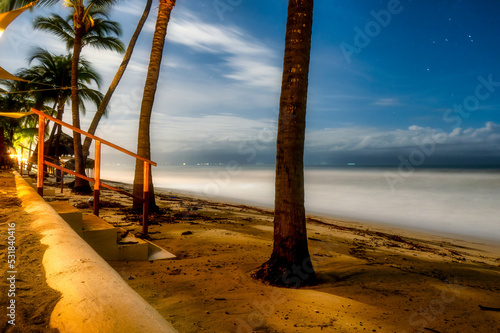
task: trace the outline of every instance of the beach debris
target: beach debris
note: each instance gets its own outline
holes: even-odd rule
[[[79,202],[73,205],[77,208],[80,209],[84,209],[91,208],[92,206],[92,204],[87,201],[83,202]]]
[[[123,241],[119,241],[118,244],[121,245],[128,245],[137,244],[140,242],[136,241],[132,241],[130,240],[126,241],[122,240]]]
[[[486,307],[487,306],[478,305],[481,310],[486,311],[493,311],[500,312],[500,308]]]
[[[181,235],[184,236],[188,235],[192,235],[194,233],[191,231],[185,231],[184,233],[183,231]]]
[[[133,230],[127,230],[122,234],[119,236],[122,238],[126,238],[130,232],[131,231]]]
[[[133,235],[137,238],[149,240],[153,240],[149,235],[145,235],[141,232],[137,232]]]
[[[201,219],[202,217],[200,214],[192,212],[193,211],[182,211],[184,212],[179,212],[174,214],[174,218],[181,220],[192,220]]]
[[[424,329],[429,331],[437,333],[441,333],[441,332],[430,328],[424,327]]]
[[[168,271],[168,275],[180,275],[182,271],[181,269],[177,268],[178,269],[174,269],[169,272]]]

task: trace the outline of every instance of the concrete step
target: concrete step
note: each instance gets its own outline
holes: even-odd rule
[[[43,196],[55,196],[56,194],[54,189],[50,189],[44,188],[43,191]],[[31,185],[33,189],[37,190],[37,186],[36,181],[35,181],[30,184]],[[28,182],[29,184],[29,180],[27,180]]]
[[[145,261],[149,260],[149,243],[130,234],[124,238],[119,237],[117,229],[97,216],[84,214],[82,223],[83,239],[87,241],[101,257],[106,260],[129,261]]]
[[[170,259],[177,257],[164,249],[150,242],[138,238],[130,234],[122,238],[119,234],[118,229],[108,223],[102,219],[92,214],[84,214],[67,201],[54,201],[49,203],[52,208],[93,248],[103,259],[107,260],[138,261]],[[124,234],[125,230],[120,228]]]
[[[35,183],[35,180],[34,179],[30,177],[25,175],[25,176],[22,177],[27,183],[31,185]]]
[[[118,251],[117,242],[117,230],[112,226],[97,216],[90,214],[84,214],[82,217],[82,238],[102,257],[106,260],[116,260]]]
[[[118,251],[117,254],[117,259],[113,259],[116,260],[144,261],[149,260],[149,246],[147,242],[132,235],[128,235],[128,236],[119,240],[117,244]]]
[[[80,236],[82,236],[82,214],[80,211],[67,201],[52,201],[54,202],[49,202],[49,204]]]

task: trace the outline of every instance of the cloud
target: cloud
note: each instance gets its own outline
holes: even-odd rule
[[[308,130],[306,134],[306,164],[322,163],[344,165],[348,162],[355,162],[359,165],[397,165],[412,154],[424,152],[425,158],[423,165],[480,163],[489,164],[500,159],[500,124],[489,122],[478,128],[459,128],[446,132],[439,129],[414,125],[404,129],[385,130],[374,127],[358,127],[330,128],[318,130]],[[185,116],[180,114],[172,115],[154,111],[151,125],[153,158],[157,161],[170,163],[225,162],[235,160],[241,163],[274,163],[276,144],[276,120],[271,117],[255,119],[250,119],[251,115],[244,116],[232,113]],[[98,134],[131,150],[135,150],[138,112],[126,110],[102,121]]]
[[[222,76],[249,86],[275,90],[280,88],[281,68],[276,65],[278,58],[275,51],[257,40],[244,31],[236,27],[219,24],[211,24],[200,21],[197,17],[188,13],[179,16],[175,16],[169,24],[168,41],[185,46],[198,52],[219,55],[227,67],[228,72]]]
[[[332,128],[307,132],[306,137],[306,160],[310,163],[322,163],[344,165],[349,162],[356,162],[360,165],[391,165],[395,166],[407,159],[412,159],[416,166],[445,165],[487,165],[498,164],[500,159],[500,125],[489,121],[484,127],[463,129],[459,127],[448,133],[438,129],[413,125],[405,129],[383,130],[377,128],[357,127],[332,129]]]
[[[178,152],[212,150],[220,150],[232,153],[238,155],[238,146],[242,143],[251,141],[259,142],[263,146],[272,146],[276,136],[275,131],[277,124],[271,119],[250,119],[231,114],[215,115],[209,115],[201,117],[188,117],[170,116],[159,114],[154,116],[153,135],[153,141],[158,142],[158,145],[162,152]],[[168,144],[163,145],[159,142],[167,142]]]
[[[379,106],[391,106],[400,105],[400,103],[398,99],[396,98],[381,98],[377,100],[372,104]]]
[[[373,149],[396,149],[418,147],[433,142],[442,146],[454,146],[459,145],[463,148],[478,145],[486,146],[491,145],[500,145],[500,125],[491,122],[487,122],[483,128],[470,128],[466,129],[458,128],[449,133],[443,131],[439,129],[430,128],[426,128],[414,125],[410,126],[407,130],[398,129],[386,131],[375,128],[358,127],[333,129],[331,128],[310,132],[306,135],[308,147],[317,151],[355,151]]]
[[[136,17],[141,17],[143,13],[144,9],[144,5],[140,2],[135,2],[133,1],[126,4],[127,5],[115,6],[113,7],[113,11]],[[152,13],[155,10],[151,10]]]

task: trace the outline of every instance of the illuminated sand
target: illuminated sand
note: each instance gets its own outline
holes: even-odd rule
[[[16,193],[1,193],[6,205],[12,201],[11,210],[5,213],[9,225],[15,228],[16,244],[16,266],[8,268],[15,280],[13,289],[16,295],[8,301],[15,300],[16,308],[14,321],[4,326],[2,321],[2,331],[15,331],[24,332],[35,331],[34,327],[56,329],[62,332],[139,332],[176,332],[176,330],[145,301],[124,282],[121,278],[35,191],[29,184],[18,175],[15,176],[15,185],[2,171],[1,180],[5,188],[14,188]],[[2,294],[2,304],[6,296]],[[40,293],[39,288],[45,290]]]
[[[322,282],[319,286],[297,290],[286,290],[263,285],[250,278],[250,272],[267,259],[270,254],[272,243],[272,215],[269,211],[240,205],[224,204],[166,192],[159,193],[157,203],[167,210],[162,216],[152,216],[151,235],[156,243],[178,256],[179,260],[146,262],[109,262],[127,283],[150,303],[181,332],[349,332],[358,331],[381,332],[418,332],[427,328],[442,332],[468,331],[485,332],[500,332],[500,312],[480,310],[479,305],[500,308],[500,246],[460,240],[347,221],[319,218],[309,219],[309,244],[314,266]],[[140,231],[128,209],[130,203],[129,198],[107,192],[103,195],[104,206],[124,206],[125,210],[118,208],[103,208],[101,216],[116,225]],[[84,208],[87,197],[70,199]],[[304,269],[297,274],[307,274]]]
[[[250,272],[269,257],[272,244],[272,215],[267,211],[250,207],[212,202],[170,193],[161,193],[156,203],[168,210],[162,216],[152,216],[151,235],[156,243],[178,256],[179,260],[162,260],[150,262],[109,262],[121,277],[181,332],[418,332],[434,330],[440,332],[499,332],[500,312],[480,310],[479,305],[500,308],[500,251],[499,246],[416,233],[353,222],[319,218],[309,221],[309,244],[314,266],[322,283],[316,287],[294,290],[281,289],[263,285],[250,278]],[[105,191],[102,198],[104,202],[101,216],[114,225],[139,231],[134,216],[126,209],[131,206],[128,198]],[[68,199],[74,204],[78,204],[84,212],[92,209],[85,207],[88,197],[79,196]],[[63,199],[59,197],[47,197],[46,200]],[[299,270],[298,274],[306,274],[306,270]]]

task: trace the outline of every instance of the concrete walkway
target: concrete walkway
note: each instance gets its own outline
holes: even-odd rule
[[[43,250],[43,266],[45,270],[47,283],[52,289],[59,291],[62,295],[51,315],[50,326],[57,329],[61,332],[97,332],[101,333],[114,332],[178,332],[157,311],[123,281],[122,277],[115,271],[54,211],[18,173],[11,173],[15,180],[17,195],[26,213],[33,217],[29,227],[32,231],[39,235]],[[12,191],[13,189],[2,189],[2,191]],[[6,171],[2,170],[3,177]]]

